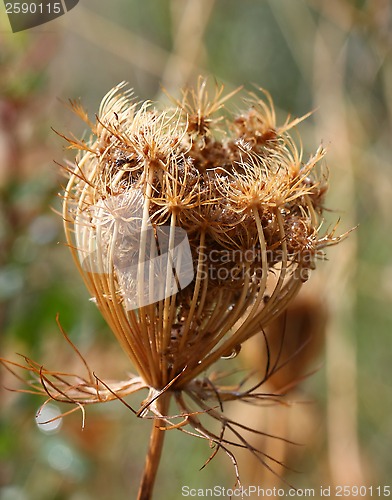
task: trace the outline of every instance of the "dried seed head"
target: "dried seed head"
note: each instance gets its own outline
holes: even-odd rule
[[[223,386],[220,373],[204,373],[218,358],[231,359],[240,352],[242,343],[258,332],[263,332],[268,358],[270,351],[264,328],[275,320],[292,300],[323,253],[321,249],[342,240],[331,231],[321,235],[323,198],[327,188],[326,176],[316,174],[316,168],[326,153],[321,147],[305,161],[288,131],[304,118],[288,120],[281,126],[277,125],[272,99],[260,88],[261,98],[253,93],[243,93],[244,111],[233,115],[224,107],[239,91],[224,96],[222,87],[216,87],[212,99],[207,91],[208,81],[200,79],[196,89],[185,91],[173,108],[163,110],[149,102],[138,104],[123,83],[111,90],[102,101],[95,123],[91,122],[79,104],[71,101],[73,109],[91,128],[89,140],[68,139],[69,147],[79,150],[75,164],[64,168],[70,175],[64,196],[63,212],[66,237],[76,264],[95,302],[139,374],[125,380],[107,383],[97,377],[60,326],[61,331],[87,370],[87,378],[48,369],[26,357],[25,364],[0,359],[1,363],[14,374],[17,367],[34,375],[27,391],[77,406],[63,415],[80,409],[84,416],[84,405],[119,399],[138,416],[154,415],[158,422],[153,431],[154,440],[163,426],[168,429],[192,428],[191,434],[217,445],[206,464],[222,449],[231,458],[240,485],[237,463],[231,449],[246,448],[272,472],[279,461],[251,445],[241,434],[244,430],[271,438],[275,437],[232,420],[223,414],[223,403],[231,400],[279,402],[280,394],[263,393],[258,389],[282,367],[278,362],[270,364],[268,359],[263,379],[246,390],[247,377],[236,386]],[[127,395],[146,389],[150,392],[137,412],[124,399]],[[172,396],[180,414],[168,416],[168,405]],[[218,422],[222,428],[219,434],[208,428],[208,418]]]
[[[223,87],[217,88],[212,99],[208,97],[206,80],[200,80],[197,90],[184,92],[174,109],[161,110],[148,102],[138,105],[122,83],[112,90],[103,99],[95,125],[89,122],[93,133],[87,143],[69,142],[80,151],[66,190],[64,208],[65,231],[79,269],[100,310],[119,341],[148,385],[159,390],[180,374],[174,386],[179,390],[217,360],[239,350],[239,346],[280,314],[306,279],[322,247],[337,242],[331,235],[319,236],[323,194],[327,187],[312,173],[326,152],[321,147],[305,163],[288,131],[301,120],[287,121],[282,127],[278,127],[271,98],[264,92],[266,102],[254,94],[245,94],[244,104],[251,107],[233,117],[223,108],[234,93],[223,97]]]

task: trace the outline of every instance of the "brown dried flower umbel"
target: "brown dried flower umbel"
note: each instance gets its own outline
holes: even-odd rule
[[[288,120],[281,126],[277,126],[272,101],[265,91],[244,94],[245,111],[232,115],[225,106],[239,91],[224,96],[222,87],[216,87],[213,97],[208,96],[206,80],[200,80],[196,90],[185,90],[173,108],[160,110],[148,101],[139,105],[121,83],[103,98],[95,124],[91,122],[79,104],[72,102],[73,109],[91,127],[91,137],[85,141],[67,138],[71,148],[79,150],[75,165],[67,168],[69,180],[64,196],[64,221],[66,237],[76,264],[95,303],[139,374],[129,380],[108,384],[98,378],[88,369],[88,379],[47,370],[30,360],[22,367],[36,375],[36,382],[30,382],[31,390],[83,409],[85,404],[121,399],[131,393],[144,389],[150,391],[136,415],[156,417],[139,498],[150,498],[159,459],[165,429],[175,428],[203,438],[216,445],[213,455],[221,448],[228,454],[238,471],[232,448],[245,447],[272,471],[275,460],[254,447],[242,437],[241,430],[250,430],[228,418],[223,414],[223,403],[232,400],[254,401],[275,398],[257,391],[279,366],[267,367],[264,379],[249,388],[219,385],[219,375],[207,375],[208,368],[221,358],[235,357],[244,341],[261,331],[284,310],[306,280],[323,248],[341,240],[332,233],[320,234],[323,197],[327,187],[325,176],[315,174],[315,167],[326,154],[321,147],[304,162],[289,131],[303,119]],[[209,430],[208,418],[221,424],[220,434]],[[169,403],[172,398],[177,404],[176,416],[169,416]],[[8,369],[21,364],[7,362]]]

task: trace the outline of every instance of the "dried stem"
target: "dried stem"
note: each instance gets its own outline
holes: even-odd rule
[[[161,429],[166,425],[164,419],[156,418],[154,422],[150,437],[149,448],[145,463],[144,470],[138,493],[137,500],[149,500],[152,498],[152,494],[159,465],[164,442],[165,432]],[[154,403],[158,411],[163,417],[167,415],[170,402],[170,392],[164,392]]]

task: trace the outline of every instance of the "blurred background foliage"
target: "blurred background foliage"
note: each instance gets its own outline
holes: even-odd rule
[[[316,499],[320,485],[389,485],[392,468],[392,386],[392,270],[391,247],[392,180],[391,169],[392,105],[392,6],[389,0],[114,0],[110,1],[82,0],[71,12],[47,25],[12,35],[3,6],[0,14],[0,355],[17,361],[16,352],[25,354],[51,368],[81,368],[59,334],[55,314],[100,377],[119,378],[132,369],[93,306],[65,248],[61,225],[59,192],[64,179],[54,160],[60,162],[73,156],[63,150],[64,142],[50,129],[83,134],[83,126],[64,106],[68,98],[80,98],[93,118],[102,96],[119,81],[127,80],[141,99],[162,99],[162,87],[177,96],[179,87],[195,83],[199,74],[211,75],[230,90],[241,84],[251,89],[253,83],[271,92],[282,121],[288,112],[297,116],[316,111],[300,128],[305,152],[311,152],[321,142],[330,150],[327,159],[331,185],[327,205],[334,208],[330,221],[341,217],[340,232],[360,224],[343,244],[328,250],[329,261],[321,263],[283,323],[274,327],[299,344],[305,332],[317,339],[310,350],[285,373],[286,383],[317,367],[317,372],[288,393],[288,407],[231,409],[247,423],[269,432],[289,437],[306,446],[287,446],[272,440],[264,444],[266,450],[302,473],[277,471],[298,488],[316,488]],[[119,402],[88,409],[86,427],[81,431],[81,415],[66,416],[58,430],[49,432],[37,428],[34,416],[41,403],[36,397],[8,392],[2,386],[0,422],[0,500],[80,500],[135,497],[151,422],[137,420]],[[181,486],[206,487],[217,484],[232,488],[235,480],[229,459],[221,455],[199,473],[210,452],[208,445],[170,431],[167,440],[156,492],[163,500],[181,498]],[[243,456],[239,457],[244,482],[263,486],[284,484]],[[262,341],[258,339],[236,359],[246,366],[263,365]],[[3,369],[1,385],[17,389],[23,386]],[[325,336],[324,348],[318,340]]]

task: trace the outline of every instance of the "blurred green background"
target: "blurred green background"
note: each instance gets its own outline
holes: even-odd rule
[[[326,206],[335,209],[327,217],[341,218],[340,232],[360,224],[344,243],[328,250],[328,257],[304,288],[328,312],[325,347],[307,362],[318,370],[288,397],[295,404],[283,409],[238,409],[245,421],[268,431],[289,436],[305,446],[274,451],[301,473],[287,473],[285,477],[298,488],[314,488],[317,499],[321,485],[392,486],[392,261],[391,254],[392,186],[391,163],[392,114],[392,3],[388,0],[115,0],[83,0],[66,15],[43,26],[13,35],[4,8],[0,9],[0,355],[16,361],[18,351],[52,368],[80,368],[58,331],[54,317],[59,313],[61,323],[100,377],[121,378],[132,369],[94,308],[72,263],[62,235],[61,219],[55,212],[62,204],[56,195],[65,181],[54,161],[72,160],[72,154],[63,150],[64,142],[50,129],[82,135],[84,127],[64,106],[67,99],[80,97],[92,118],[103,95],[118,82],[127,80],[141,99],[161,99],[161,85],[174,95],[182,85],[195,83],[199,74],[212,75],[229,90],[239,85],[264,87],[271,93],[282,122],[288,113],[298,117],[314,109],[314,113],[300,128],[306,157],[321,141],[327,148],[331,187]],[[57,432],[44,432],[37,427],[34,416],[42,401],[35,396],[12,393],[0,387],[0,500],[98,500],[135,498],[151,421],[138,420],[118,402],[87,409],[86,427],[82,432],[80,413],[65,418]],[[182,484],[200,488],[218,485],[233,487],[235,480],[230,461],[222,455],[198,472],[210,453],[208,445],[176,432],[169,432],[156,488],[156,499],[180,499]],[[241,458],[245,484],[283,485]],[[22,388],[21,384],[3,369],[1,384],[7,387]],[[137,407],[142,396],[130,400]],[[361,497],[371,498],[369,489]]]

